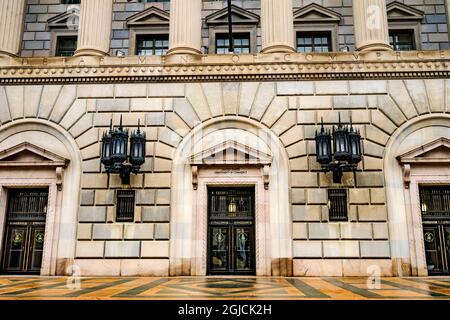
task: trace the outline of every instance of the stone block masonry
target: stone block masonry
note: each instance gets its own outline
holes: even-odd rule
[[[28,1],[25,18],[25,27],[20,55],[26,57],[37,56],[50,56],[52,45],[52,32],[58,30],[50,30],[47,24],[48,19],[66,11],[69,5],[62,5],[59,1]],[[425,0],[411,1],[401,0],[401,2],[414,8],[424,11],[425,16],[420,30],[421,50],[436,50],[448,48],[448,37],[445,6],[445,0],[438,0],[430,2]],[[124,0],[114,0],[111,40],[111,55],[115,56],[119,50],[126,55],[133,55],[135,52],[129,52],[129,48],[131,32],[126,23],[127,18],[152,6],[168,12],[170,8],[170,2],[149,2],[145,3],[135,0],[130,1]],[[351,1],[318,0],[313,2],[334,11],[342,16],[337,28],[338,46],[334,51],[340,51],[344,48],[348,47],[350,51],[355,50],[355,41]],[[202,19],[227,5],[225,0],[208,0],[203,2]],[[259,1],[237,0],[233,4],[258,15],[262,14]],[[208,52],[210,31],[203,19],[202,27],[202,50],[206,53],[215,53]],[[295,11],[310,4],[312,1],[300,0],[293,0],[293,10]],[[256,33],[256,51],[261,52],[261,29],[258,25]],[[335,91],[340,89],[336,88],[325,89]],[[394,0],[386,0],[387,5]]]

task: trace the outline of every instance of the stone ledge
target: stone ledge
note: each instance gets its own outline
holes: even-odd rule
[[[69,83],[104,83],[113,82],[117,83],[210,81],[235,80],[233,81],[282,80],[346,79],[353,80],[363,79],[418,78],[444,78],[450,76],[450,50],[435,51],[387,52],[375,52],[359,53],[355,52],[317,53],[304,54],[300,53],[284,54],[230,55],[211,55],[178,57],[179,60],[167,62],[165,57],[77,57],[63,58],[59,57],[39,58],[0,58],[0,84]]]

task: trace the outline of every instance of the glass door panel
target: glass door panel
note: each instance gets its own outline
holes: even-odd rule
[[[234,248],[235,252],[234,257],[235,270],[239,272],[240,271],[248,271],[253,269],[252,254],[252,240],[253,227],[234,227]]]
[[[44,241],[45,227],[31,227],[31,232],[29,248],[30,253],[28,271],[33,272],[39,272],[41,267],[42,261],[43,251],[44,245]]]
[[[7,230],[7,235],[6,242],[4,263],[3,267],[4,271],[9,272],[23,272],[25,268],[26,251],[27,237],[27,227],[8,227]]]
[[[211,271],[225,271],[229,269],[229,226],[225,227],[211,227],[211,239],[210,241],[211,245],[210,252],[211,262],[210,260]]]

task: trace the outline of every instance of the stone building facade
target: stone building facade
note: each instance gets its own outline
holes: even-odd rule
[[[387,276],[428,276],[436,259],[442,262],[440,274],[450,271],[448,251],[431,260],[422,188],[440,186],[445,192],[450,184],[450,104],[449,1],[406,0],[402,1],[367,0],[248,0],[232,1],[236,33],[249,33],[249,54],[216,54],[217,34],[226,32],[226,1],[179,0],[150,2],[115,0],[81,0],[81,6],[57,0],[5,0],[0,3],[0,235],[2,272],[22,273],[37,249],[36,242],[16,250],[34,253],[16,257],[23,267],[9,270],[14,245],[22,240],[11,224],[13,190],[48,190],[40,266],[34,271],[46,276],[79,273],[83,275],[211,275],[212,242],[219,239],[210,222],[210,190],[251,188],[254,200],[251,236],[255,242],[247,254],[253,256],[251,272],[258,276],[361,276],[376,274]],[[345,172],[341,183],[334,183],[331,173],[324,173],[316,160],[315,134],[322,122],[329,129],[340,120],[361,130],[364,157],[355,172]],[[107,174],[101,162],[101,139],[112,123],[135,130],[139,122],[146,135],[146,160],[138,174],[132,174],[130,184],[123,184],[118,174]],[[139,34],[168,34],[167,55],[136,55]],[[330,32],[329,52],[299,51],[301,33]],[[118,192],[122,190],[134,190],[133,220],[118,223]],[[346,219],[337,220],[330,216],[330,190],[345,190]],[[392,50],[392,32],[409,30],[411,50]],[[58,57],[58,37],[77,37],[74,56]],[[440,229],[431,235],[447,242],[449,215],[447,219],[439,217]],[[223,272],[232,275],[237,265]],[[366,23],[369,19],[378,27],[372,28]],[[444,196],[443,210],[450,205]]]

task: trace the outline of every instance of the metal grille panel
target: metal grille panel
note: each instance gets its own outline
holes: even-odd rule
[[[450,219],[450,186],[429,186],[424,187],[420,187],[420,194],[421,208],[422,218],[425,220]]]
[[[48,200],[48,189],[12,189],[9,191],[8,210],[8,217],[9,221],[45,221],[46,217]]]
[[[248,188],[226,189],[217,188],[213,189],[210,189],[210,198],[209,211],[211,219],[238,218],[252,218],[253,214],[253,205],[254,189]]]
[[[329,221],[347,221],[348,219],[347,193],[347,190],[343,189],[329,189],[328,192]]]
[[[133,222],[134,220],[135,195],[135,190],[118,190],[117,193],[116,219],[117,222]]]

